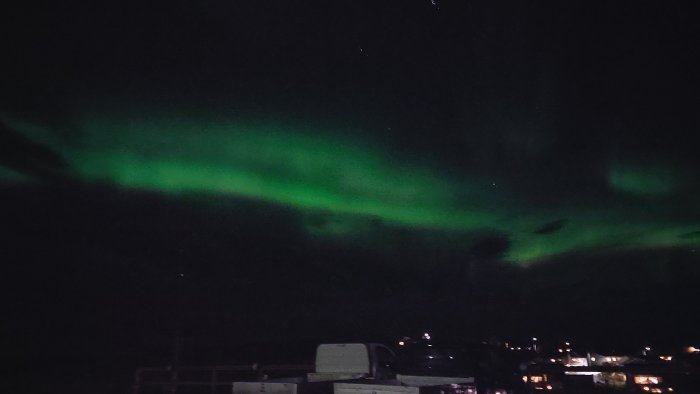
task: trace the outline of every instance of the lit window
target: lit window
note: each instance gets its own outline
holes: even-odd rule
[[[662,379],[658,376],[647,375],[635,375],[634,380],[635,384],[642,385],[659,385]]]

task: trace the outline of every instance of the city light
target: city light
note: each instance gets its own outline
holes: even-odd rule
[[[660,384],[662,380],[661,377],[657,376],[649,375],[635,375],[634,378],[634,383],[640,385],[656,385]]]
[[[544,376],[540,375],[533,375],[528,379],[533,383],[540,383],[545,381],[545,380]]]
[[[573,367],[579,367],[588,366],[588,362],[587,358],[583,357],[570,357],[569,361],[566,364],[566,366]]]

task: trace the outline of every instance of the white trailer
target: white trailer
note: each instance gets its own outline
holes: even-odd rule
[[[306,382],[303,378],[295,379],[283,379],[267,381],[253,382],[233,382],[233,394],[330,394],[333,389],[332,382]]]
[[[339,343],[337,344],[322,344],[317,347],[315,361],[314,372],[308,373],[305,377],[257,381],[233,382],[232,394],[333,394],[333,382],[366,379],[386,379],[393,378],[393,365],[395,361],[395,354],[384,345],[371,343]]]
[[[333,394],[476,394],[475,378],[471,377],[445,377],[427,376],[397,375],[396,379],[383,381],[371,382],[338,382],[334,383]]]

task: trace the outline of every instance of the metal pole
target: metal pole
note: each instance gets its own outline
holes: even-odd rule
[[[176,279],[176,317],[174,334],[173,353],[171,380],[170,394],[177,394],[179,376],[178,375],[178,371],[180,367],[182,347],[182,331],[184,310],[183,306],[184,298],[184,280],[185,276],[184,271],[184,260],[182,257],[182,250],[180,250],[180,264],[181,268]]]
[[[134,377],[133,394],[138,394],[140,390],[141,374],[141,370],[140,368],[136,370]]]

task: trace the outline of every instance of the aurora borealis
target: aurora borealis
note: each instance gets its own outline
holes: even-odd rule
[[[396,230],[461,238],[464,250],[485,234],[509,239],[505,259],[519,266],[577,252],[697,247],[698,238],[684,236],[700,229],[698,159],[689,135],[696,128],[694,108],[680,98],[695,95],[688,82],[696,72],[685,61],[666,63],[661,42],[678,42],[662,36],[639,41],[647,29],[622,30],[611,19],[602,26],[632,50],[610,65],[598,59],[615,59],[619,48],[590,44],[607,40],[587,33],[573,8],[565,12],[574,29],[561,20],[542,16],[554,11],[526,11],[525,32],[503,21],[485,12],[475,19],[465,8],[453,15],[411,5],[409,13],[423,22],[404,29],[386,29],[380,19],[366,18],[360,6],[347,6],[351,18],[306,20],[307,13],[283,7],[271,13],[208,3],[182,15],[177,7],[163,11],[178,23],[159,29],[116,5],[66,28],[67,38],[42,32],[42,19],[31,20],[33,45],[49,54],[61,50],[82,55],[71,58],[55,53],[56,67],[68,73],[45,74],[41,52],[17,50],[17,60],[29,69],[11,69],[0,113],[10,136],[6,144],[13,158],[4,162],[3,182],[27,183],[29,179],[63,176],[90,184],[178,196],[184,203],[244,198],[297,210],[300,228],[319,239],[360,239],[382,249]],[[280,29],[258,34],[245,17],[251,11],[255,18],[271,18]],[[332,34],[304,39],[281,31],[295,31],[300,23]],[[80,34],[89,30],[105,42],[96,46]],[[309,226],[309,216],[332,218],[323,224]],[[141,30],[114,28],[128,19]],[[537,230],[557,220],[563,225],[545,232]],[[658,72],[661,68],[668,80],[646,78]],[[397,59],[411,58],[410,67]],[[459,38],[444,26],[453,26]]]
[[[380,225],[425,231],[438,230],[464,235],[465,243],[483,233],[495,233],[508,237],[511,243],[505,257],[513,263],[525,264],[567,253],[605,249],[627,249],[698,246],[700,238],[684,236],[700,229],[700,223],[693,219],[697,212],[686,212],[683,218],[675,214],[674,192],[680,191],[677,173],[662,166],[610,166],[610,189],[606,201],[566,200],[544,207],[532,208],[527,198],[507,190],[507,180],[446,172],[447,165],[438,161],[415,163],[404,157],[395,148],[337,132],[291,123],[198,118],[155,113],[151,116],[132,116],[128,114],[90,114],[79,121],[80,138],[59,138],[55,132],[6,118],[6,122],[59,154],[68,164],[69,172],[81,181],[111,184],[118,187],[176,195],[184,201],[195,194],[210,199],[229,197],[251,199],[293,208],[302,213],[321,212],[347,224],[324,231],[323,227],[308,230],[318,237],[353,238],[368,228],[353,218],[375,218]],[[539,227],[556,218],[564,218],[563,224],[552,231],[538,232]]]

